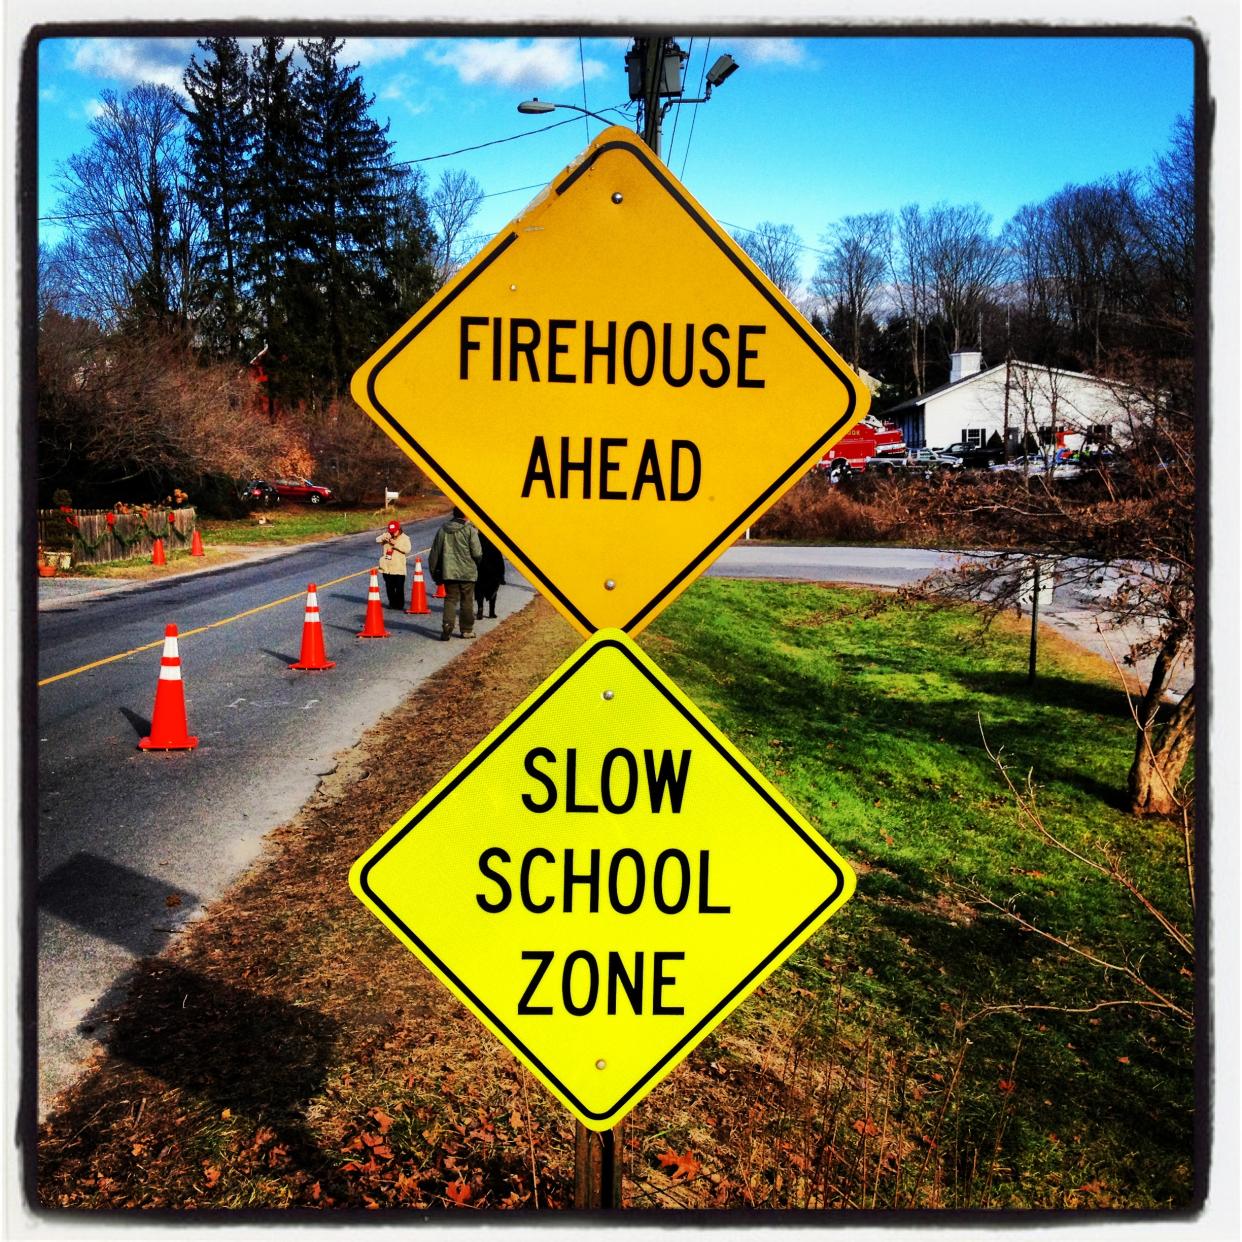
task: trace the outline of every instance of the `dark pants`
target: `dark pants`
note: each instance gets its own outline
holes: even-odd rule
[[[474,582],[448,580],[444,582],[445,591],[444,606],[442,621],[442,633],[446,636],[452,633],[455,616],[459,617],[460,631],[463,635],[469,635],[473,633],[475,619],[473,597]]]
[[[405,575],[382,573],[381,575],[387,592],[388,606],[392,608],[403,608],[405,599]]]

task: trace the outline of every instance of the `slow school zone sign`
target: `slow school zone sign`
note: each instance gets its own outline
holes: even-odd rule
[[[849,897],[855,885],[851,869],[622,631],[595,635],[357,862],[350,874],[352,890],[586,1126],[599,1131],[613,1126]]]
[[[426,472],[489,532],[566,617],[586,635],[609,625],[636,634],[867,411],[868,394],[855,374],[633,133],[617,126],[600,133],[584,153],[356,373],[353,397]]]

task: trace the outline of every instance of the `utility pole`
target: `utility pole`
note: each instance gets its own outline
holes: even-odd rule
[[[661,95],[667,93],[664,89],[664,64],[668,40],[664,35],[654,36],[637,36],[626,57],[629,80],[630,98],[641,103],[643,121],[642,138],[656,156],[660,156],[662,114]],[[677,93],[680,94],[680,74],[678,74]]]
[[[701,99],[684,99],[682,86],[683,68],[688,56],[668,35],[636,36],[625,58],[630,100],[640,103],[642,114],[642,139],[657,158],[661,156],[661,123],[665,111],[675,103],[703,103],[710,99],[712,91],[739,67],[730,54],[721,55],[705,73],[706,91]],[[622,1206],[619,1126],[600,1132],[592,1131],[575,1119],[574,1208],[581,1210],[617,1210]],[[531,101],[518,107],[523,112],[542,112],[556,106]]]

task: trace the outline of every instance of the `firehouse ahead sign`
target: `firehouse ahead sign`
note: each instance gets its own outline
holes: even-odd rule
[[[612,629],[589,641],[356,863],[350,877],[354,893],[591,1129],[606,1130],[624,1115],[852,894],[855,881],[849,867],[623,632]]]
[[[611,625],[636,634],[865,413],[870,398],[858,378],[634,133],[616,126],[603,134],[355,374],[352,394],[390,436],[496,539],[568,619],[586,634]]]

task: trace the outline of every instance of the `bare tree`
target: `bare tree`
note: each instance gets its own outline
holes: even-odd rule
[[[1192,366],[1138,358],[1116,361],[1117,378],[1109,383],[1128,420],[1129,449],[1115,466],[1102,459],[1071,481],[1059,482],[1055,475],[999,476],[983,480],[973,489],[947,488],[933,493],[927,519],[943,532],[968,526],[979,544],[1015,550],[964,554],[956,568],[922,583],[922,592],[942,598],[972,600],[990,615],[1024,603],[1031,555],[1037,556],[1061,589],[1089,593],[1103,626],[1119,634],[1119,657],[1132,666],[1145,657],[1153,658],[1145,687],[1133,708],[1136,727],[1135,752],[1127,782],[1128,803],[1135,814],[1176,814],[1186,804],[1180,778],[1194,741],[1195,697],[1193,686],[1173,704],[1167,700],[1173,676],[1193,648],[1195,621],[1195,488]],[[1034,388],[1025,391],[1034,406]]]
[[[436,234],[433,257],[439,284],[443,285],[468,258],[462,251],[462,239],[484,196],[482,188],[474,177],[463,170],[444,170],[428,204],[429,215]]]
[[[948,327],[951,351],[959,350],[976,329],[982,309],[995,292],[995,286],[1001,272],[1004,251],[990,233],[991,217],[977,205],[958,206],[939,204],[927,214],[925,234],[925,261],[938,312]]]
[[[908,326],[911,371],[917,392],[925,391],[926,355],[926,330],[932,312],[933,294],[928,258],[927,222],[917,204],[906,204],[898,214],[895,227],[889,238],[887,261],[892,293],[900,316]]]
[[[759,223],[754,230],[737,230],[731,235],[786,298],[793,299],[801,285],[801,239],[792,226],[765,221]]]
[[[181,110],[176,96],[169,88],[142,82],[120,97],[110,90],[101,93],[99,114],[90,124],[92,145],[66,159],[59,169],[60,207],[74,259],[72,292],[75,312],[103,324],[115,324],[127,319],[156,323],[160,328],[184,327],[190,317],[203,232],[202,223],[188,191],[188,168]]]
[[[820,240],[829,252],[821,258],[812,281],[813,292],[823,301],[830,323],[835,315],[843,321],[848,334],[847,359],[856,370],[861,365],[862,329],[865,317],[873,311],[885,274],[885,261],[891,245],[892,218],[888,213],[870,213],[846,217],[830,229]]]

